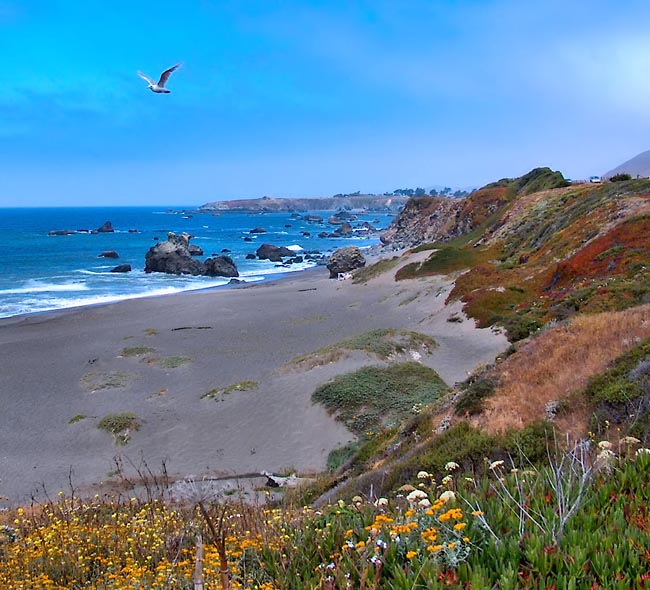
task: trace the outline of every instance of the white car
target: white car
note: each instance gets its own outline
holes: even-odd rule
[[[592,176],[589,178],[589,182],[592,183],[600,183],[602,182],[602,178],[599,176]]]

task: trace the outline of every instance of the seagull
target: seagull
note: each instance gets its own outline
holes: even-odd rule
[[[169,78],[172,73],[183,64],[180,63],[164,71],[161,75],[157,84],[149,77],[145,74],[140,71],[137,72],[139,76],[148,82],[148,87],[152,92],[157,93],[168,93],[172,92],[164,87]]]

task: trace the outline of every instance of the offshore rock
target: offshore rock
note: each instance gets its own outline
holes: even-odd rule
[[[115,258],[119,258],[119,254],[114,250],[108,250],[99,254],[99,257],[117,259]]]
[[[171,274],[181,274],[200,275],[204,274],[205,268],[204,264],[192,258],[189,247],[190,234],[184,233],[178,235],[169,231],[167,241],[161,242],[150,248],[145,257],[145,273],[160,272]]]
[[[337,250],[332,254],[327,262],[327,267],[330,272],[330,278],[337,278],[339,273],[349,272],[358,268],[365,266],[366,262],[365,258],[359,248],[355,246],[349,246]]]
[[[111,221],[107,221],[95,231],[98,233],[111,233],[115,231],[113,228],[112,223]]]
[[[203,274],[210,276],[239,277],[239,274],[237,268],[232,258],[225,256],[218,256],[213,258],[209,258],[204,262],[205,270]]]
[[[270,244],[262,244],[257,250],[256,252],[258,259],[263,260],[267,259],[273,262],[282,262],[282,258],[287,257],[292,257],[296,254],[284,246],[280,247]]]
[[[124,264],[116,266],[109,272],[116,273],[124,273],[131,272],[132,268],[130,264]]]

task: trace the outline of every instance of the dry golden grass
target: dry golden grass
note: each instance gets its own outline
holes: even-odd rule
[[[569,406],[569,414],[558,421],[558,427],[563,426],[573,434],[585,434],[589,412],[585,403],[575,394],[586,386],[590,378],[605,371],[613,361],[641,340],[650,336],[650,305],[643,305],[629,310],[580,316],[566,326],[551,329],[529,342],[510,357],[498,368],[500,383],[494,395],[486,401],[486,410],[472,422],[491,433],[503,432],[512,427],[521,428],[532,422],[545,419],[545,405],[551,400],[566,400]]]

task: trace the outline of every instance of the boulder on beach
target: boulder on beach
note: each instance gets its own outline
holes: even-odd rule
[[[267,259],[273,262],[281,262],[283,257],[293,257],[296,253],[283,246],[279,247],[271,244],[263,244],[256,250],[257,257],[261,260]]]
[[[108,250],[99,254],[99,257],[117,259],[115,258],[119,258],[119,254],[114,250]]]
[[[210,276],[239,277],[239,274],[237,268],[232,258],[225,256],[215,256],[217,257],[207,259],[204,264],[205,266],[205,270],[203,274]]]
[[[192,258],[189,247],[190,235],[186,233],[176,234],[169,231],[167,241],[161,242],[150,248],[145,257],[145,272],[161,272],[171,274],[182,274],[199,275],[204,274],[205,267],[202,263]]]
[[[330,278],[338,278],[338,273],[346,273],[361,267],[365,266],[366,262],[365,258],[359,248],[355,246],[348,246],[337,250],[332,254],[327,262],[327,267],[330,272]]]
[[[130,264],[124,264],[116,266],[109,272],[116,273],[124,273],[131,272],[132,268]]]

